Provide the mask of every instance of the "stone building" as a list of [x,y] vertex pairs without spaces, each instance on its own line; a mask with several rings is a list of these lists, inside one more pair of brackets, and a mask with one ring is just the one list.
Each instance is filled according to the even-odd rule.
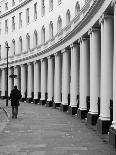
[[[7,77],[7,70],[6,66],[8,57],[8,93],[9,95],[13,85],[17,85],[21,92],[22,96],[22,101],[37,103],[48,106],[60,107],[61,111],[68,111],[72,115],[77,114],[80,119],[84,119],[87,118],[87,123],[91,125],[96,125],[98,131],[102,134],[107,134],[109,131],[109,141],[116,149],[116,68],[116,0],[86,0],[83,6],[80,5],[80,1],[74,0],[69,1],[65,0],[1,0],[0,3],[0,87],[1,89],[0,94],[1,98],[5,98],[7,89],[6,81]],[[6,47],[7,43],[10,47],[7,58],[7,51]],[[15,78],[9,78],[9,76],[14,74],[18,76]]]

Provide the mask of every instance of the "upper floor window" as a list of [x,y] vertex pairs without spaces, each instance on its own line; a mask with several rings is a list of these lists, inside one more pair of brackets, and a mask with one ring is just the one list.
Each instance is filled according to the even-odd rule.
[[50,11],[53,10],[53,0],[49,0],[49,9]]
[[27,8],[26,11],[26,22],[28,25],[30,21],[29,18],[29,8]]
[[1,21],[0,23],[0,36],[1,34]]
[[5,11],[9,10],[8,9],[8,2],[6,2],[5,5]]
[[75,7],[75,16],[77,16],[80,12],[80,6],[78,0]]
[[20,12],[19,15],[19,28],[22,28],[22,12]]
[[70,22],[70,10],[68,8],[66,15],[66,24],[67,26]]
[[19,50],[21,54],[23,50],[22,38],[21,35],[19,38]]
[[49,39],[52,39],[53,37],[53,25],[52,20],[49,25]]
[[15,0],[12,0],[12,6],[16,5],[15,4]]
[[43,17],[45,14],[45,0],[41,0],[41,13]]
[[34,32],[34,48],[37,47],[38,43],[38,35],[36,29]]
[[1,11],[2,7],[0,5],[0,13],[1,15]]
[[9,19],[5,20],[5,33],[8,33],[8,20]]
[[61,0],[58,0],[58,5],[61,4]]
[[15,29],[15,16],[13,16],[12,19],[12,31],[16,30]]
[[57,32],[60,32],[62,28],[62,20],[60,16],[58,17],[57,26]]
[[1,58],[1,44],[0,46],[0,60]]
[[44,43],[45,43],[45,28],[46,27],[42,26],[41,35],[41,42]]
[[30,50],[30,37],[28,33],[27,32],[26,39],[26,43],[27,51]]
[[13,38],[12,43],[12,54],[15,55],[15,40]]
[[37,3],[35,3],[34,6],[34,18],[36,21],[37,17]]

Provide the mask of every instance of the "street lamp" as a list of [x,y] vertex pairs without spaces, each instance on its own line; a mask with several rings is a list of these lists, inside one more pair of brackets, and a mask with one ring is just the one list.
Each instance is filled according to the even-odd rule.
[[8,53],[10,46],[9,48],[8,43],[6,43],[7,55],[7,79],[6,83],[7,87],[6,98],[6,106],[8,106]]

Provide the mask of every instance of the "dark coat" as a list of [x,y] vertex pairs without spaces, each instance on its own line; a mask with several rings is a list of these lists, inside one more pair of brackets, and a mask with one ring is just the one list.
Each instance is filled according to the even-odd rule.
[[21,97],[21,94],[19,90],[17,89],[13,89],[11,92],[10,96],[11,102],[11,106],[18,106],[19,105],[19,101]]

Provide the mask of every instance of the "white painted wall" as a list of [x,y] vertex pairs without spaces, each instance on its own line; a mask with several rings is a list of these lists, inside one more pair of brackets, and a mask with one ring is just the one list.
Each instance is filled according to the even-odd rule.
[[[49,40],[49,24],[51,20],[53,23],[53,33],[54,35],[57,34],[57,21],[59,16],[61,16],[62,20],[62,27],[64,28],[66,25],[66,13],[68,9],[70,10],[71,18],[72,19],[74,18],[75,14],[75,7],[77,0],[71,0],[67,2],[67,0],[62,0],[62,2],[59,6],[58,4],[58,0],[54,0],[53,3],[53,10],[51,11],[49,11],[49,0],[45,0],[45,16],[42,17],[41,14],[41,0],[33,0],[19,9],[13,12],[2,18],[0,18],[1,26],[2,29],[0,37],[1,53],[1,57],[4,58],[6,57],[5,46],[5,42],[8,41],[9,46],[12,47],[11,46],[13,38],[15,41],[15,46],[16,52],[14,53],[18,54],[19,52],[19,38],[21,35],[23,42],[23,51],[27,50],[26,49],[26,34],[29,33],[30,37],[30,48],[33,48],[33,38],[34,30],[36,29],[38,33],[38,45],[42,44],[41,43],[41,29],[44,24],[45,30],[45,39],[46,41]],[[8,1],[9,5],[8,6],[9,10],[25,1],[23,0],[19,4],[19,0],[15,0],[15,5],[16,6],[12,7],[12,0],[2,0],[0,1],[0,5],[2,8],[2,15],[4,12],[5,6],[4,6],[6,1]],[[30,10],[30,24],[28,25],[26,25],[26,9],[29,8]],[[37,19],[35,22],[34,17],[34,3],[36,3],[37,1],[37,11],[38,11],[37,15]],[[19,29],[19,13],[22,12],[22,25],[23,25],[21,29]],[[15,16],[15,31],[12,32],[12,17]],[[8,34],[5,34],[5,20],[8,19]],[[81,8],[84,4],[84,1],[80,0],[80,4]],[[13,55],[10,47],[9,53],[9,56]]]

